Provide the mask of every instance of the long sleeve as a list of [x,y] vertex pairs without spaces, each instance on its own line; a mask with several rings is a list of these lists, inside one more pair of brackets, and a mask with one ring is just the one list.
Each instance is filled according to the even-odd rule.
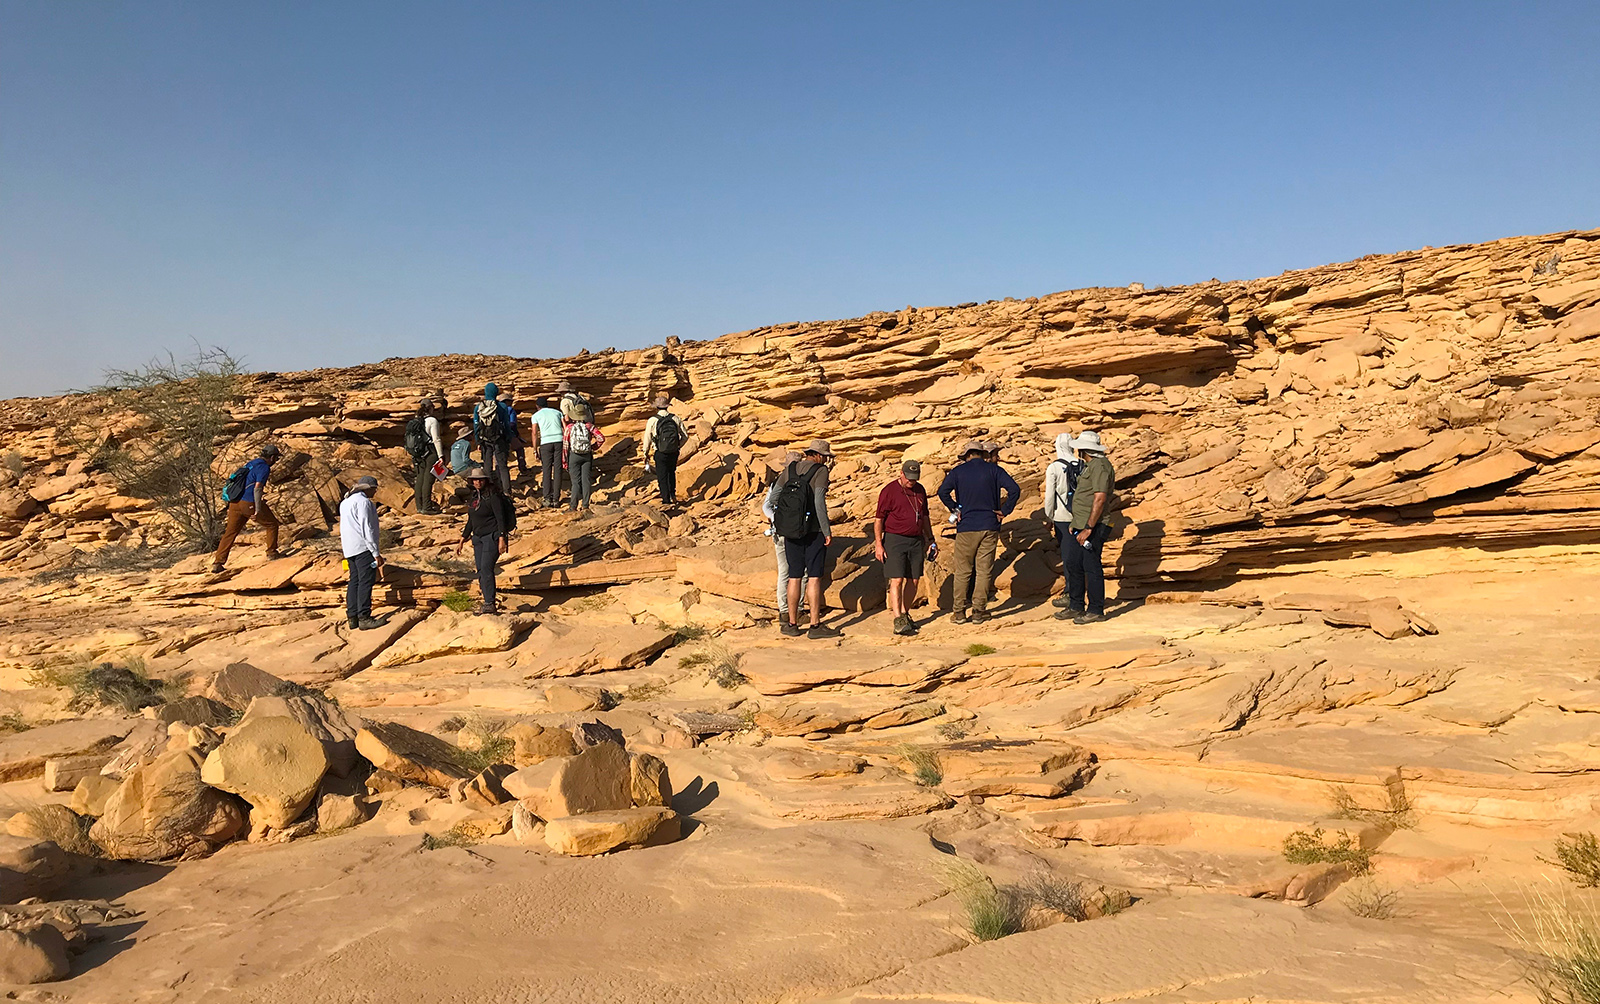
[[376,559],[380,554],[378,516],[376,505],[371,499],[366,499],[364,505],[359,508],[365,517],[363,526],[363,530],[368,549]]
[[827,468],[823,467],[817,468],[822,472],[820,478],[813,476],[812,487],[814,502],[814,509],[818,522],[820,532],[826,537],[831,535],[831,527],[828,519],[826,498],[828,486]]
[[653,416],[647,420],[644,432],[643,454],[647,462],[654,450],[655,436],[659,421],[659,416]]
[[1021,496],[1020,487],[1016,481],[1006,472],[997,468],[1000,486],[1005,493],[1005,499],[1002,505],[1001,514],[1002,518],[1011,514],[1018,504]]
[[762,504],[762,513],[770,524],[775,518],[775,503],[784,479],[781,477],[772,483],[767,492]]
[[1060,482],[1060,469],[1056,463],[1052,462],[1047,469],[1044,503],[1044,514],[1047,520],[1056,521],[1057,498]]
[[447,456],[442,436],[440,424],[436,417],[430,416],[425,420],[425,428],[430,437],[435,449],[437,457],[442,459]]
[[948,473],[941,483],[937,493],[940,500],[949,512],[954,512],[959,508],[955,495],[956,482],[954,469]]

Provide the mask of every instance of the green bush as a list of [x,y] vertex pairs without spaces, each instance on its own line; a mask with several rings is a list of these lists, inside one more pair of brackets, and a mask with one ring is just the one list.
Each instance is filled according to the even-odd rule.
[[1512,920],[1501,925],[1531,958],[1525,974],[1541,1004],[1600,1004],[1600,920],[1592,904],[1571,902],[1564,891],[1545,892],[1536,888],[1527,892],[1529,910],[1526,922]]
[[1600,887],[1600,842],[1592,832],[1565,833],[1558,838],[1554,846],[1555,860],[1540,858],[1543,862],[1558,865],[1581,887]]
[[1011,888],[997,886],[985,875],[974,866],[962,862],[949,870],[950,891],[957,897],[963,912],[963,926],[977,941],[993,941],[1021,931],[1026,907]]
[[966,646],[965,653],[970,657],[977,657],[989,654],[993,654],[996,650],[994,647],[980,643],[974,643]]
[[445,593],[441,601],[443,606],[454,612],[466,612],[474,606],[473,600],[469,594],[461,591],[452,590]]
[[1371,851],[1360,846],[1358,840],[1346,832],[1340,831],[1334,835],[1327,835],[1318,827],[1310,831],[1298,830],[1291,833],[1284,841],[1283,854],[1287,861],[1297,864],[1307,864],[1327,862],[1336,863],[1344,862],[1352,865],[1354,873],[1358,875],[1366,874],[1371,868]]

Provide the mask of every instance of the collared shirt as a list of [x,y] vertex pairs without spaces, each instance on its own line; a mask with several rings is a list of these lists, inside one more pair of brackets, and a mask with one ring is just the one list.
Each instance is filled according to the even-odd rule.
[[369,552],[376,559],[379,555],[378,526],[378,514],[375,502],[362,491],[354,490],[340,503],[340,532],[343,555],[348,558]]
[[540,446],[561,443],[563,435],[563,417],[561,412],[551,407],[545,407],[535,411],[531,417],[532,423]]
[[1110,496],[1114,485],[1114,470],[1108,459],[1101,455],[1091,455],[1079,475],[1072,502],[1072,528],[1077,531],[1088,527],[1093,508],[1094,497],[1098,492],[1108,495],[1106,507],[1102,509],[1102,522],[1109,511]]
[[884,486],[878,498],[876,518],[883,521],[885,533],[922,538],[928,514],[928,501],[926,491],[920,482],[913,481],[909,488],[897,478]]
[[997,530],[1003,518],[1010,515],[1020,500],[1020,488],[1013,478],[994,463],[976,457],[960,464],[949,472],[941,484],[937,495],[949,511],[961,511],[958,532]]

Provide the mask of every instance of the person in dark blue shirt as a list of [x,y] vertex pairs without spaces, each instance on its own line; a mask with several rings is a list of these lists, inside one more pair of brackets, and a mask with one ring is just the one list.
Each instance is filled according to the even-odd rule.
[[1014,510],[1020,499],[1020,488],[1013,478],[987,457],[993,445],[973,439],[962,447],[963,462],[949,472],[939,487],[938,495],[946,508],[958,516],[956,542],[953,551],[953,622],[968,622],[968,588],[972,588],[970,621],[978,623],[988,620],[987,608],[1001,521]]
[[248,462],[242,495],[228,504],[224,529],[214,556],[212,571],[217,574],[223,571],[229,554],[237,536],[247,522],[253,520],[266,531],[267,559],[272,560],[280,556],[277,549],[279,522],[267,504],[264,494],[272,464],[280,457],[279,447],[269,443],[261,451],[259,457]]

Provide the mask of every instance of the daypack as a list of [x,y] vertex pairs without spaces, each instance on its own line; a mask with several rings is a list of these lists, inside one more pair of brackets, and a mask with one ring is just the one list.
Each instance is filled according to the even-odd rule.
[[676,417],[668,413],[658,415],[655,433],[655,448],[657,452],[665,454],[678,454],[683,444],[683,430]]
[[1076,484],[1083,465],[1081,463],[1075,466],[1067,461],[1058,458],[1054,463],[1062,465],[1065,469],[1067,482],[1067,498],[1069,502],[1075,492]]
[[594,422],[594,411],[589,402],[577,391],[568,391],[563,394],[562,401],[570,400],[576,404],[579,420],[585,422]]
[[422,463],[429,459],[433,452],[433,445],[426,433],[424,418],[420,415],[411,417],[405,427],[405,448],[415,462]]
[[809,476],[803,477],[797,473],[797,461],[790,464],[786,472],[786,478],[774,503],[774,529],[778,536],[796,539],[803,537],[812,532],[815,516],[812,510],[812,494]]
[[569,451],[576,453],[592,453],[593,445],[590,425],[586,422],[577,422],[570,425],[569,440]]
[[500,403],[495,400],[484,400],[478,404],[475,412],[477,437],[480,443],[497,444],[506,438],[505,418]]
[[248,465],[243,465],[230,475],[225,484],[222,491],[222,497],[225,502],[231,503],[243,500],[245,492],[245,486],[248,475]]

